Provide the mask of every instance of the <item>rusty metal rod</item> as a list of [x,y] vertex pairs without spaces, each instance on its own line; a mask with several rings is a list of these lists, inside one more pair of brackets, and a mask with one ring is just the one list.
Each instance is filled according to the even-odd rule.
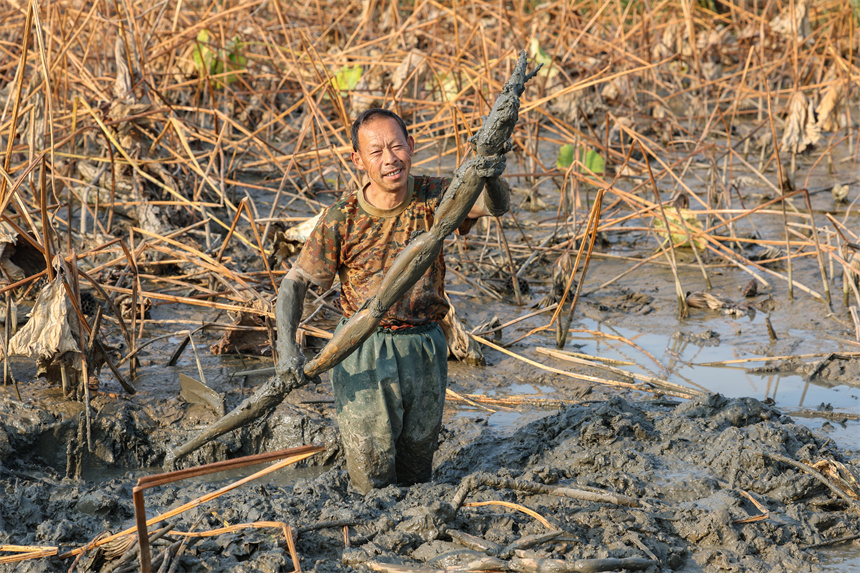
[[[202,466],[142,477],[133,489],[133,499],[136,527],[101,541],[104,543],[118,536],[130,533],[137,529],[140,554],[141,573],[151,573],[151,554],[148,541],[148,524],[172,517],[200,504],[215,498],[259,477],[324,450],[324,446],[311,445],[249,456],[207,464]],[[278,464],[232,483],[214,492],[201,497],[148,521],[145,510],[144,490],[161,485],[213,473],[267,462],[284,458],[288,458]]]
[[203,465],[139,478],[137,484],[138,488],[145,489],[177,481],[227,470],[240,468],[276,460],[289,456],[322,451],[325,447],[316,445],[308,445],[282,450],[252,455]]

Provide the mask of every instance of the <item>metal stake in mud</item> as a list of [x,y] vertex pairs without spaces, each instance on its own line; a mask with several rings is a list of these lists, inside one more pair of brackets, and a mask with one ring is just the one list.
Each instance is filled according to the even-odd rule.
[[[518,120],[519,99],[525,88],[525,83],[538,72],[540,65],[530,73],[526,73],[526,55],[524,50],[520,54],[512,75],[506,83],[481,127],[470,140],[475,156],[459,166],[437,210],[434,224],[429,231],[413,239],[398,256],[380,284],[378,293],[364,304],[305,367],[306,378],[311,379],[328,370],[342,361],[370,336],[387,310],[395,303],[417,282],[440,252],[445,238],[461,225],[485,186],[490,196],[501,191],[495,183],[505,168],[505,154],[511,147],[509,141]],[[165,459],[165,466],[170,467],[176,460],[215,438],[268,414],[294,389],[303,385],[298,379],[283,380],[275,376],[235,409],[194,438],[170,452]]]

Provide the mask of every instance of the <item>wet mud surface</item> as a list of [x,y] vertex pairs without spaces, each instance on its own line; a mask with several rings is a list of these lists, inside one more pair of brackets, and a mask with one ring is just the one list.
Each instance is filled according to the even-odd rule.
[[[732,399],[715,394],[686,402],[660,398],[612,397],[575,383],[566,394],[570,400],[582,400],[507,431],[491,427],[484,416],[447,415],[431,483],[407,488],[392,486],[361,496],[349,487],[327,403],[306,403],[325,395],[323,386],[303,390],[264,421],[223,438],[196,453],[188,464],[309,443],[325,443],[328,451],[311,458],[310,467],[282,471],[180,515],[170,522],[176,530],[203,530],[264,520],[288,522],[297,532],[296,546],[303,570],[334,571],[360,569],[362,564],[377,563],[441,569],[492,562],[494,570],[549,570],[584,559],[638,558],[648,571],[820,571],[817,544],[854,533],[860,525],[860,505],[844,501],[812,475],[773,456],[812,463],[827,460],[857,465],[833,440],[821,438],[772,407],[750,398]],[[143,408],[131,401],[96,398],[92,430],[93,454],[84,454],[84,466],[102,465],[100,480],[94,482],[63,477],[67,464],[73,467],[80,413],[69,405],[53,410],[5,401],[0,424],[0,488],[0,544],[81,546],[106,529],[114,532],[133,524],[132,488],[139,473],[118,469],[159,465],[166,446],[187,436],[192,419],[204,424],[215,415],[180,403]],[[294,568],[282,532],[270,529],[246,529],[188,543],[178,561],[178,571],[290,571]],[[145,499],[150,516],[192,500],[240,477],[185,481],[149,490]],[[508,477],[552,488],[567,488],[634,498],[635,507],[497,486]],[[69,563],[50,558],[0,566],[2,571],[67,571]],[[79,563],[79,570],[114,570],[94,551]],[[506,502],[530,509],[546,521],[502,505],[468,506],[473,502]],[[154,547],[154,556],[174,541],[168,537]],[[537,544],[520,550],[513,544],[525,538]],[[450,505],[463,490],[465,505],[455,508]],[[343,527],[348,526],[349,546],[345,546]],[[182,431],[174,423],[182,413]]]

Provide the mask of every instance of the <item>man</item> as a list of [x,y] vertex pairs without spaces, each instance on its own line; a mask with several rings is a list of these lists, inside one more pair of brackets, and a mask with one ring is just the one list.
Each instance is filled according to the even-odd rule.
[[[384,315],[376,332],[331,372],[336,411],[352,486],[363,493],[395,482],[407,485],[429,480],[442,416],[447,381],[446,342],[438,323],[449,310],[444,291],[445,262],[441,253],[417,283]],[[342,284],[341,304],[346,320],[375,294],[387,270],[415,233],[428,231],[433,224],[435,210],[448,184],[448,179],[410,176],[414,142],[401,118],[386,109],[371,109],[361,114],[352,125],[352,161],[369,182],[327,209],[279,289],[276,310],[279,360],[276,369],[279,376],[304,378],[304,358],[294,341],[301,317],[302,305],[309,283],[327,291],[337,274]],[[508,208],[508,188],[499,180],[501,193],[483,193],[471,210],[467,220],[489,215],[502,215]]]

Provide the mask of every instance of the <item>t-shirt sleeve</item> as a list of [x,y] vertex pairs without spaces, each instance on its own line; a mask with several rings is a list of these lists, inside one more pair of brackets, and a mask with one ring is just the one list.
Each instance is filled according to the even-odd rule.
[[296,271],[309,281],[324,290],[330,289],[340,266],[340,242],[338,230],[338,222],[331,216],[329,209],[319,220],[300,253],[295,263]]

